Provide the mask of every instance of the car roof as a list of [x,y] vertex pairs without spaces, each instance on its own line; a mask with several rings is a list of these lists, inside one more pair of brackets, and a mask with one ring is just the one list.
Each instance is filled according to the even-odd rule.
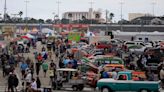
[[61,68],[57,69],[57,71],[77,71],[77,69],[67,68]]

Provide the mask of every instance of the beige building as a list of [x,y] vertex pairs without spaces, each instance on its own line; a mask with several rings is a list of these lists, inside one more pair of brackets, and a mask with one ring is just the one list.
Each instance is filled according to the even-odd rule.
[[89,19],[97,19],[98,20],[102,18],[102,13],[99,11],[94,11],[91,7],[88,12],[66,12],[63,14],[63,18],[72,20],[72,21],[76,20]]
[[153,16],[151,14],[139,13],[129,13],[129,21],[130,21],[136,18],[144,16]]

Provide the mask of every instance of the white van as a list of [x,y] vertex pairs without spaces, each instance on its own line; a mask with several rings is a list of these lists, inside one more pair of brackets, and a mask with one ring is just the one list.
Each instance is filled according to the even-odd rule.
[[124,42],[124,45],[129,46],[127,47],[137,45],[145,46],[144,42],[140,41],[128,41]]

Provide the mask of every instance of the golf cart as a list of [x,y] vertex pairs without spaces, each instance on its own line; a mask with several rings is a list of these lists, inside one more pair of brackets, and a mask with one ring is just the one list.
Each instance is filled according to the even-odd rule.
[[77,78],[74,77],[77,73],[78,72],[77,69],[65,68],[60,68],[62,69],[57,69],[57,79],[54,83],[53,88],[56,89],[60,90],[62,88],[71,88],[75,91],[82,91],[84,87],[84,80],[81,79],[83,78],[75,77]]

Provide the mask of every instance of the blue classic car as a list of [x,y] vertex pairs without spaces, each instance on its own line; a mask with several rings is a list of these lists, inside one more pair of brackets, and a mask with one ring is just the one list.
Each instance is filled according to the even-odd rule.
[[140,92],[158,92],[160,86],[158,81],[136,81],[132,80],[132,72],[130,71],[126,72],[119,72],[117,76],[117,77],[116,81],[115,79],[106,78],[108,79],[101,79],[97,82],[97,86],[101,92],[107,92],[122,91],[126,92],[128,91],[133,92],[131,91]]

